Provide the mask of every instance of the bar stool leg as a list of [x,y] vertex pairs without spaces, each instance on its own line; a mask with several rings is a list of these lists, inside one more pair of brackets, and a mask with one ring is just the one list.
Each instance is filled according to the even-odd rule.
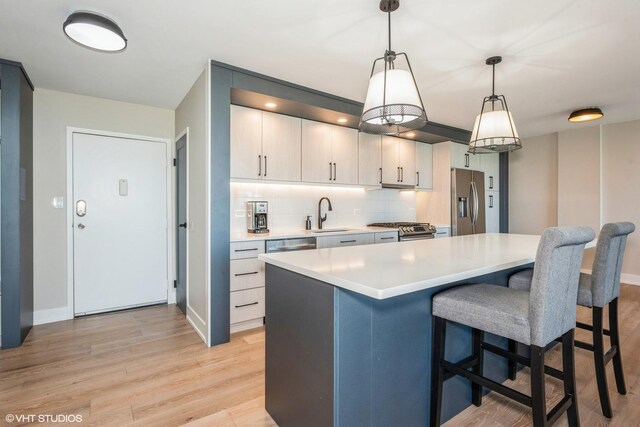
[[608,418],[612,418],[612,411],[608,391],[606,373],[606,368],[604,356],[603,312],[603,307],[593,307],[593,334],[594,356],[595,369],[601,407],[604,416]]
[[547,416],[545,394],[545,370],[544,366],[545,352],[545,348],[532,345],[530,346],[531,358],[531,390],[532,404],[533,426],[538,427],[546,426]]
[[562,336],[562,349],[563,369],[564,379],[563,379],[565,395],[570,395],[572,399],[572,405],[568,408],[567,413],[569,427],[579,427],[580,424],[576,391],[575,368],[574,345],[574,331],[573,329]]
[[618,298],[616,298],[609,303],[609,323],[611,344],[616,347],[616,355],[612,358],[616,383],[619,394],[623,395],[627,394],[622,364],[621,352],[619,335],[618,314]]
[[[473,355],[476,360],[475,364],[472,368],[472,372],[477,375],[482,376],[483,374],[483,355],[482,344],[484,340],[484,332],[477,329],[472,329],[472,345]],[[472,382],[472,403],[478,407],[482,405],[483,390],[482,385]]]
[[[508,360],[508,377],[511,381],[516,379],[517,367],[517,362],[510,360]],[[514,340],[509,339],[508,342],[508,351],[512,353],[517,353],[518,343]]]
[[431,376],[430,417],[430,427],[439,427],[441,418],[441,407],[443,387],[444,377],[444,369],[441,362],[444,358],[445,352],[446,321],[439,317],[433,316],[433,346],[432,359]]

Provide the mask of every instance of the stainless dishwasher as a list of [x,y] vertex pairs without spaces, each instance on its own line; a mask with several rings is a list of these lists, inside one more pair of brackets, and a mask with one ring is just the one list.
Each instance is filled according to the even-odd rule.
[[269,253],[284,252],[304,250],[316,249],[316,237],[306,237],[302,238],[294,238],[270,240],[266,240],[266,252]]

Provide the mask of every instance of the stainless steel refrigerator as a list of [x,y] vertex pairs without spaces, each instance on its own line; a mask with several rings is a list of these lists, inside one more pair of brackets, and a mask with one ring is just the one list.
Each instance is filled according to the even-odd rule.
[[451,236],[485,233],[485,206],[484,173],[480,171],[453,168],[451,171]]

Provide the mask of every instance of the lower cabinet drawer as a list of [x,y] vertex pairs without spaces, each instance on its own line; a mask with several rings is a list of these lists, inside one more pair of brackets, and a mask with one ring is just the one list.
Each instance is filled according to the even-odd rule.
[[398,240],[398,232],[392,231],[388,232],[375,233],[375,243],[377,244],[382,243],[386,243],[397,242]]
[[230,261],[230,291],[236,291],[261,287],[265,287],[264,263],[256,258],[250,258],[248,259],[239,259]]
[[230,245],[230,259],[237,259],[254,258],[261,254],[265,253],[265,244],[264,240],[253,240],[249,241],[233,242]]
[[232,292],[230,294],[230,322],[231,324],[264,317],[265,313],[265,287]]

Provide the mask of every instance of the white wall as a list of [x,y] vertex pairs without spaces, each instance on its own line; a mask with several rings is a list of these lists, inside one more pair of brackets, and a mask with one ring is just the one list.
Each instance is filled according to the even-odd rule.
[[[640,265],[637,261],[640,257],[640,212],[639,207],[640,195],[640,139],[640,120],[604,125],[582,125],[573,130],[525,139],[522,150],[509,154],[509,191],[510,232],[527,233],[540,233],[545,227],[561,225],[588,225],[597,231],[607,222],[632,221],[639,229],[629,237],[622,270],[622,282],[640,285]],[[583,269],[590,270],[593,260],[594,250],[587,250],[583,262]],[[554,175],[557,183],[554,188]]]
[[558,225],[558,138],[556,133],[532,138],[525,138],[522,142],[523,148],[509,154],[509,232],[525,234],[541,234],[545,228]]
[[[416,193],[412,191],[401,191],[393,189],[386,189],[369,191],[359,188],[301,185],[293,185],[232,182],[231,187],[231,233],[245,233],[247,229],[246,208],[246,201],[269,201],[269,227],[271,231],[300,230],[305,228],[306,215],[311,215],[313,229],[317,227],[317,211],[319,199],[324,196],[329,197],[332,203],[333,211],[327,213],[327,221],[323,223],[323,228],[342,227],[361,227],[374,222],[397,221],[416,221]],[[326,200],[323,204],[323,213],[328,211]]]
[[199,333],[206,343],[209,337],[208,326],[209,321],[208,310],[210,277],[209,272],[209,260],[210,246],[208,238],[209,234],[209,215],[208,211],[209,195],[209,145],[210,109],[209,80],[208,69],[203,71],[176,110],[175,115],[175,126],[176,136],[188,128],[190,133],[187,141],[188,175],[188,205],[187,209],[188,221],[188,231],[187,254],[188,258],[187,277],[187,318]]
[[[34,93],[33,136],[34,142],[34,319],[37,324],[65,319],[67,315],[67,282],[66,207],[70,202],[66,193],[67,166],[66,159],[67,127],[75,127],[173,139],[174,133],[174,112],[169,110],[41,89],[36,89]],[[64,196],[65,209],[53,209],[52,202],[54,196]]]

